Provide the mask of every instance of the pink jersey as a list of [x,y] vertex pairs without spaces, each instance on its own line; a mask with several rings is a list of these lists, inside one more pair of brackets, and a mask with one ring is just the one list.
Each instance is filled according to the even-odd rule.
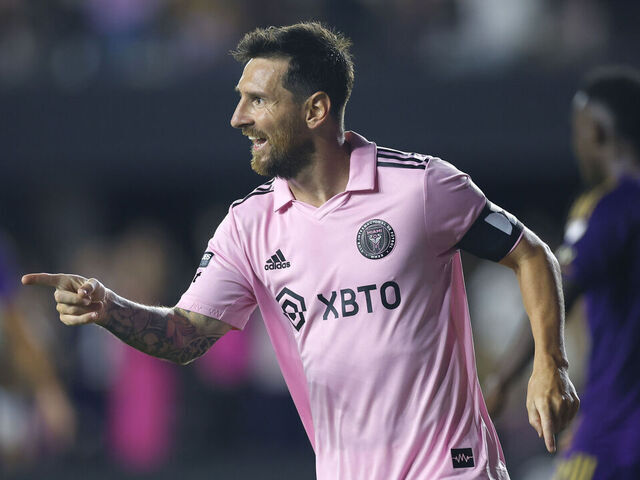
[[255,307],[259,306],[287,384],[316,455],[317,478],[321,480],[472,479],[509,479],[501,447],[485,406],[477,378],[470,324],[459,251],[456,246],[486,205],[486,198],[464,173],[438,158],[381,148],[350,131],[346,138],[352,149],[347,189],[317,208],[295,200],[285,180],[273,179],[233,204],[209,244],[193,282],[177,306],[215,318],[242,330]]

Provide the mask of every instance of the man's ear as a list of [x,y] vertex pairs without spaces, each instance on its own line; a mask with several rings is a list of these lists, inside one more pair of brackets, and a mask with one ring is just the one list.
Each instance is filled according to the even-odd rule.
[[305,119],[307,126],[311,129],[315,128],[322,124],[329,116],[331,106],[331,102],[329,96],[325,92],[319,91],[310,96],[305,103],[305,113],[306,111]]
[[596,120],[593,125],[594,133],[594,139],[598,146],[602,146],[608,139],[608,133],[606,127]]

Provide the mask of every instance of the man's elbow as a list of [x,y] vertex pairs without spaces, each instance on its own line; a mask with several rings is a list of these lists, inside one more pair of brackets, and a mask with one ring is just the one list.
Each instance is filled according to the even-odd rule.
[[534,263],[545,263],[555,270],[559,270],[559,265],[549,246],[543,241],[533,232],[525,227],[525,230],[519,243],[500,263],[512,269],[517,273],[524,265]]

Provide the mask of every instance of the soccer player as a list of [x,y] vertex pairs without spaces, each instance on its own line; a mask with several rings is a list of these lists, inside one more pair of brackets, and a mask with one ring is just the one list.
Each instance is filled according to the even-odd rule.
[[[623,479],[640,479],[640,382],[637,377],[640,366],[640,188],[640,72],[628,68],[610,67],[597,70],[587,75],[573,100],[572,111],[573,145],[586,191],[575,201],[567,220],[564,243],[557,253],[562,266],[567,310],[581,296],[586,302],[586,317],[591,339],[587,378],[582,400],[581,416],[574,428],[571,444],[558,467],[554,479],[596,480]],[[504,403],[509,386],[526,365],[533,347],[530,334],[524,331],[501,363],[504,367],[496,374],[497,382],[486,400],[491,410],[496,410]]]
[[555,449],[554,435],[574,416],[579,402],[568,376],[563,337],[563,304],[557,263],[547,246],[513,216],[488,201],[467,175],[438,158],[380,147],[355,133],[344,131],[344,111],[355,78],[348,40],[314,22],[257,30],[243,37],[233,55],[245,66],[236,88],[240,100],[230,122],[252,142],[252,169],[271,179],[234,203],[208,245],[189,288],[174,308],[147,307],[124,299],[95,280],[73,275],[25,275],[23,283],[53,286],[60,318],[66,324],[97,323],[141,351],[181,363],[191,362],[230,329],[243,329],[251,312],[259,306],[291,394],[316,455],[317,477],[322,480],[463,479],[508,479],[499,441],[485,407],[477,379],[459,249],[501,262],[516,271],[536,340],[536,360],[529,391],[528,407],[533,425],[551,452]]

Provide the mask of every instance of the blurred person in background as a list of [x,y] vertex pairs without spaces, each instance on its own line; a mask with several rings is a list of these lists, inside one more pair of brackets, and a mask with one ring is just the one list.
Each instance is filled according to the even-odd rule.
[[96,280],[74,275],[29,274],[22,283],[52,286],[61,320],[68,325],[96,323],[141,351],[182,364],[195,360],[231,329],[243,329],[255,307],[259,306],[283,373],[315,453],[318,479],[448,478],[458,473],[466,478],[509,479],[500,445],[485,407],[477,380],[459,249],[502,263],[516,271],[536,341],[536,359],[528,394],[530,420],[550,451],[555,450],[555,434],[576,414],[578,399],[567,375],[563,336],[563,307],[557,263],[545,244],[511,215],[488,201],[467,175],[438,158],[380,147],[344,127],[344,112],[354,80],[349,41],[315,22],[258,30],[244,36],[233,55],[245,66],[236,89],[241,97],[230,122],[252,141],[252,169],[272,179],[232,205],[210,242],[189,288],[174,308],[149,307],[126,300]]
[[[572,103],[573,146],[585,191],[575,200],[567,219],[564,242],[557,255],[562,267],[567,312],[580,297],[586,301],[586,317],[591,340],[586,383],[582,397],[581,413],[569,432],[568,447],[553,479],[602,480],[640,479],[640,381],[638,377],[640,366],[640,284],[640,71],[622,67],[606,67],[594,71],[586,76]],[[500,362],[496,373],[488,386],[487,405],[492,415],[497,415],[505,402],[509,388],[527,365],[533,354],[533,340],[524,327],[519,336]]]
[[[176,419],[180,385],[175,366],[123,346],[120,342],[115,342],[109,352],[112,377],[107,396],[107,444],[116,461],[126,470],[141,473],[157,472],[170,460],[175,450],[176,436]],[[110,274],[114,287],[126,291],[141,302],[153,304],[160,303],[171,271],[170,260],[172,250],[162,229],[145,220],[139,222],[119,236],[111,253]]]
[[23,463],[31,462],[43,453],[58,453],[73,445],[76,427],[75,412],[64,386],[58,378],[53,362],[38,335],[38,331],[25,321],[26,315],[18,305],[14,277],[16,272],[10,247],[0,234],[0,462],[0,472],[20,467]]

